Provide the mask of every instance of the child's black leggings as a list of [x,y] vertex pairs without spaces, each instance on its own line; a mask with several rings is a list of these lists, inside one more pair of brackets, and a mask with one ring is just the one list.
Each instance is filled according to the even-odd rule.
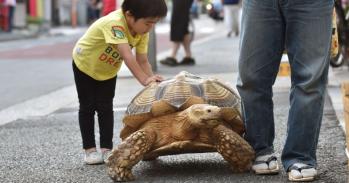
[[113,135],[113,127],[114,123],[113,114],[113,100],[115,92],[116,77],[103,81],[98,81],[92,78],[84,73],[78,69],[73,60],[73,68],[76,87],[79,100],[79,121],[80,129],[82,137],[83,147],[85,149],[96,147],[94,131],[94,116],[96,111],[98,115],[99,128],[100,134],[100,147],[105,148],[112,149],[113,145],[112,141]]

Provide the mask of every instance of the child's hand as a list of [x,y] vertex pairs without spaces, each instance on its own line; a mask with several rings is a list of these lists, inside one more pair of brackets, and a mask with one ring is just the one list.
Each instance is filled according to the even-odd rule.
[[160,82],[164,80],[162,76],[158,75],[155,75],[148,77],[145,82],[144,85],[146,86],[153,82]]
[[152,75],[155,77],[156,81],[156,82],[160,82],[164,80],[164,79],[161,75],[155,74],[157,75]]

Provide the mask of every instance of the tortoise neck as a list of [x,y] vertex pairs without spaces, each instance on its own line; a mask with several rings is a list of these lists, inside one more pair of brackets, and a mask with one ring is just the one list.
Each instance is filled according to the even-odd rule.
[[189,139],[194,139],[197,135],[199,131],[199,128],[198,128],[191,123],[187,113],[185,112],[187,111],[183,111],[179,113],[178,113],[176,118],[176,122],[174,124],[175,128],[173,129],[173,133],[174,137],[182,137],[180,138],[186,137]]
[[191,122],[192,118],[191,120],[190,117],[187,111],[183,111],[179,113],[178,114],[178,124],[180,124],[180,126],[184,129],[188,129],[192,130],[196,128],[198,128]]

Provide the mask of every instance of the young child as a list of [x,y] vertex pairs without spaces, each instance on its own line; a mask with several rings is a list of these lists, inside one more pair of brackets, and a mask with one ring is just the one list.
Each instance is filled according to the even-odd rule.
[[[166,16],[167,11],[167,7],[164,0],[124,0],[121,9],[110,13],[94,22],[76,44],[73,51],[73,67],[75,82],[79,100],[79,122],[83,145],[85,152],[84,160],[86,164],[98,164],[103,163],[113,146],[113,98],[115,94],[115,87],[117,75],[123,61],[127,66],[138,81],[145,86],[152,82],[157,82],[163,80],[161,76],[153,74],[147,56],[147,51],[149,34],[148,33],[160,19]],[[94,132],[94,115],[96,111],[98,113],[98,117],[100,136],[100,153],[96,148]],[[136,51],[134,56],[131,50],[134,46]]]

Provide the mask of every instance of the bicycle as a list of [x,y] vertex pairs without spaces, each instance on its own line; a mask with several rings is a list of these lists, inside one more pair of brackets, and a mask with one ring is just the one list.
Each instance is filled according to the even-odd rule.
[[337,16],[337,21],[338,41],[338,48],[339,52],[338,52],[337,56],[334,57],[330,59],[330,65],[333,67],[339,67],[345,64],[349,66],[349,1],[342,2],[341,0],[336,0],[335,3],[335,9]]

